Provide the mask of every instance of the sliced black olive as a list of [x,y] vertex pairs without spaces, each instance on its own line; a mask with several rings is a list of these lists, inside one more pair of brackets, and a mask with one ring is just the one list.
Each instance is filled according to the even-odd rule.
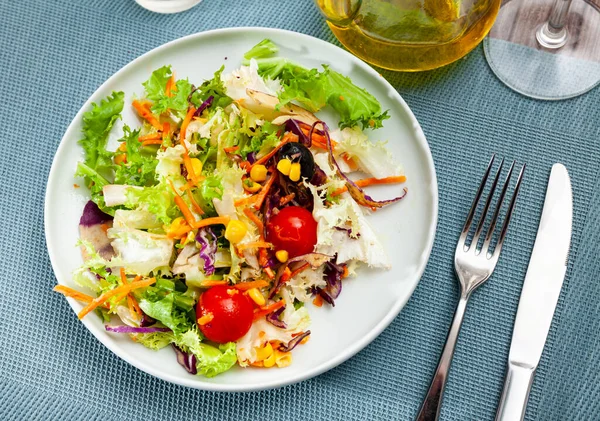
[[289,160],[293,163],[300,163],[301,171],[301,177],[311,181],[315,171],[315,165],[313,156],[309,149],[301,143],[293,142],[286,144],[279,149],[277,156],[278,161],[285,158]]

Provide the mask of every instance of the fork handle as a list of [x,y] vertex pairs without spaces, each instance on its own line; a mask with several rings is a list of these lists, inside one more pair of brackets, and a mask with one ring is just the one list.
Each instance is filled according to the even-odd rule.
[[455,348],[467,305],[469,294],[462,293],[458,303],[449,333],[435,373],[427,394],[423,402],[420,410],[415,421],[431,421],[438,420],[440,413],[442,398],[447,378]]

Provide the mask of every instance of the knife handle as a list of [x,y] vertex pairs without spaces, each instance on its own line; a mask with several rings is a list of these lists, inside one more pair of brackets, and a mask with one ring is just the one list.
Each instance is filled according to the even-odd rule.
[[535,367],[530,367],[516,364],[516,363],[509,362],[504,388],[495,419],[497,421],[522,421],[525,415],[529,393],[533,382],[535,371]]

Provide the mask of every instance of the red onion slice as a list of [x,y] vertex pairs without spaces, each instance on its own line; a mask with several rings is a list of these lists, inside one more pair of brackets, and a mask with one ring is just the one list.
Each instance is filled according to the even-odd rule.
[[149,333],[164,332],[168,332],[172,331],[168,328],[156,327],[135,327],[122,325],[120,326],[115,326],[105,325],[106,331],[118,333]]
[[302,340],[311,334],[310,330],[309,330],[295,337],[286,344],[282,344],[279,346],[279,350],[283,352],[289,352],[293,350]]

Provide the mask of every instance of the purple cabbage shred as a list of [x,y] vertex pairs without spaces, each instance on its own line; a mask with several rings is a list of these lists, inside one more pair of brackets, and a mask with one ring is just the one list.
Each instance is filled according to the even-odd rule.
[[172,331],[168,328],[156,327],[135,327],[123,325],[119,326],[115,326],[105,325],[106,331],[118,333],[147,333],[168,332]]
[[279,350],[283,352],[289,352],[293,350],[302,340],[311,334],[310,330],[307,330],[307,331],[295,337],[286,344],[287,345],[282,344],[279,346]]
[[214,99],[215,98],[211,95],[201,104],[193,115],[193,117],[199,117],[205,109],[209,107],[212,103]]
[[86,204],[83,211],[79,224],[87,227],[104,223],[113,220],[113,217],[101,211],[97,205],[97,204],[90,200]]
[[206,227],[198,230],[196,237],[196,241],[200,244],[200,250],[199,255],[204,261],[204,271],[205,275],[210,275],[214,274],[215,270],[215,263],[217,248],[217,238],[210,227]]
[[285,306],[282,307],[266,316],[266,320],[270,323],[277,327],[285,329],[288,327],[284,321],[280,320],[280,317],[284,310],[285,310]]
[[184,351],[173,343],[172,346],[176,353],[178,363],[189,373],[194,375],[197,374],[196,357],[193,353],[189,352],[189,353]]

